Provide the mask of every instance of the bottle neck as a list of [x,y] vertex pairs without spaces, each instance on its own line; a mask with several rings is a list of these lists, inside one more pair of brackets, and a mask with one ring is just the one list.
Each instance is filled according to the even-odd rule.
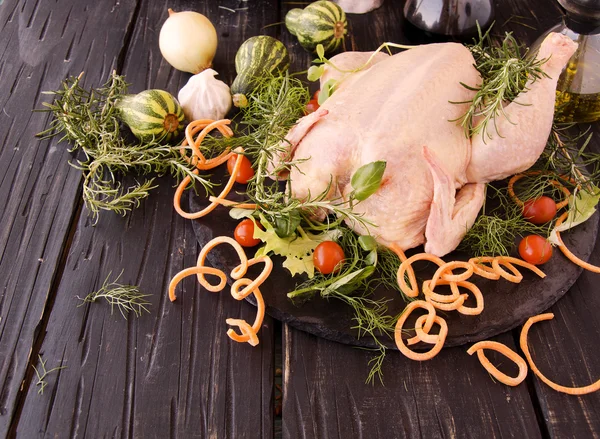
[[589,18],[583,17],[576,15],[567,13],[565,17],[565,25],[571,30],[579,34],[584,35],[591,35],[600,34],[600,20],[590,20]]

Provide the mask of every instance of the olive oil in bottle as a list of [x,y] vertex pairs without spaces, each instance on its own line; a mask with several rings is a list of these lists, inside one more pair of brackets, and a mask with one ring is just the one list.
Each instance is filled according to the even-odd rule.
[[547,34],[551,32],[556,32],[567,36],[578,44],[578,48],[561,74],[558,81],[556,92],[555,119],[561,122],[593,122],[600,119],[600,0],[557,0],[565,13],[563,22],[555,26],[538,39],[534,46],[539,46]]
[[556,120],[559,122],[579,122],[586,123],[593,122],[600,119],[600,93],[590,94],[580,94],[567,91],[561,91],[557,90],[556,95]]

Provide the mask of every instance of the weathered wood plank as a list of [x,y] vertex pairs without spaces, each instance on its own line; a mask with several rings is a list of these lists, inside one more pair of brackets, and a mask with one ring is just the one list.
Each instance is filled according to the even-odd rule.
[[46,126],[48,119],[46,114],[32,113],[32,109],[40,107],[43,100],[39,91],[55,89],[66,76],[86,70],[88,82],[97,84],[115,63],[135,7],[135,1],[85,3],[67,0],[56,2],[6,0],[0,7],[0,97],[0,191],[0,311],[0,436],[5,436],[10,424],[21,384],[29,364],[29,356],[42,314],[51,294],[51,285],[56,275],[61,254],[77,204],[81,174],[67,163],[71,156],[64,145],[57,145],[55,141],[39,141],[33,137]]
[[[92,228],[84,210],[78,223],[41,348],[44,357],[56,362],[62,359],[67,368],[49,378],[49,388],[40,398],[33,385],[29,387],[17,431],[20,437],[48,436],[111,437],[271,437],[273,428],[273,328],[271,319],[266,318],[260,333],[260,345],[256,348],[232,342],[226,335],[228,317],[253,319],[255,308],[246,302],[235,301],[228,293],[214,294],[201,289],[193,277],[183,281],[178,290],[178,301],[171,304],[166,295],[168,282],[177,271],[194,265],[199,250],[190,222],[177,216],[172,206],[174,180],[162,178],[158,189],[136,210],[125,219],[103,212],[97,226]],[[142,1],[130,46],[126,53],[123,71],[134,93],[147,88],[161,88],[175,94],[190,76],[174,71],[162,58],[158,49],[158,32],[167,15],[167,4]],[[233,79],[233,58],[242,39],[258,33],[260,27],[275,21],[277,11],[270,2],[250,3],[238,1],[202,2],[180,1],[168,4],[176,11],[192,9],[204,14],[216,25],[220,41],[215,67],[227,81]],[[107,303],[96,303],[80,307],[76,297],[98,288],[109,272],[117,272],[123,267],[125,283],[139,284],[144,293],[152,294],[150,313],[124,321],[116,311],[113,316]],[[217,6],[235,9],[249,7],[234,13]]]
[[[530,332],[529,343],[534,360],[542,372],[550,379],[565,386],[584,386],[600,379],[600,357],[596,351],[600,335],[600,289],[598,285],[598,274],[584,271],[576,283],[558,303],[549,310],[555,314],[553,321],[541,322],[533,326]],[[547,386],[536,377],[533,380],[547,429],[551,437],[567,438],[600,437],[600,392],[582,396],[572,396],[559,393]],[[600,153],[600,129],[596,123],[592,150]],[[590,263],[600,266],[600,241],[597,241]]]
[[[466,354],[466,347],[447,348],[431,361],[419,363],[409,360],[397,351],[389,351],[383,367],[385,385],[364,383],[369,371],[368,361],[372,358],[372,353],[315,337],[286,326],[283,343],[284,364],[283,371],[283,438],[344,438],[348,437],[391,438],[414,437],[431,438],[458,437],[462,438],[541,437],[532,403],[526,385],[512,388],[493,382],[476,358]],[[494,338],[515,348],[510,334]]]

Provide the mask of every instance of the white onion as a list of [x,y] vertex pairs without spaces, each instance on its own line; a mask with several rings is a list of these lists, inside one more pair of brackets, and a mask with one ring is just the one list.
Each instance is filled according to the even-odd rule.
[[162,26],[159,38],[159,45],[162,55],[170,65],[179,70],[196,74],[212,66],[212,61],[215,55],[217,47],[217,33],[211,22],[203,15],[192,11],[176,12],[169,8],[169,17]]

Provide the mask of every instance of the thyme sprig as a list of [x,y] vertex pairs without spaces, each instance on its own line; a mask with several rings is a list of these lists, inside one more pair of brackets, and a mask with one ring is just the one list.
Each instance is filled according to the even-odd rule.
[[[135,207],[155,188],[154,177],[149,177],[148,174],[160,175],[169,174],[179,179],[189,176],[193,183],[197,183],[209,191],[213,185],[208,179],[193,173],[193,169],[182,158],[178,147],[164,144],[162,139],[154,139],[148,142],[130,142],[121,131],[116,108],[117,103],[127,92],[128,85],[124,77],[113,72],[107,83],[97,88],[87,89],[81,86],[82,75],[76,78],[67,78],[59,90],[44,93],[53,96],[53,101],[44,103],[45,110],[53,115],[53,119],[48,129],[37,135],[43,139],[60,136],[60,141],[67,141],[73,145],[71,151],[82,150],[84,157],[71,164],[83,172],[83,199],[95,222],[101,210],[108,210],[123,214]],[[119,181],[124,173],[136,173],[141,179],[128,186]]]
[[499,43],[493,41],[490,35],[491,28],[484,33],[478,27],[478,40],[472,45],[468,47],[475,60],[475,66],[482,78],[482,83],[478,86],[461,83],[466,89],[476,92],[472,100],[454,103],[469,104],[468,110],[460,118],[453,120],[461,124],[468,138],[481,134],[484,141],[492,137],[488,125],[493,124],[495,133],[501,136],[497,124],[497,117],[501,115],[511,122],[504,110],[504,106],[512,102],[519,104],[517,97],[521,92],[527,90],[527,82],[538,80],[546,75],[541,68],[546,60],[528,56],[528,50],[513,37],[511,33],[505,33],[504,39]]
[[112,313],[115,306],[117,307],[122,316],[126,319],[129,312],[133,312],[138,318],[144,312],[149,312],[147,306],[151,305],[146,299],[150,295],[142,294],[137,286],[127,285],[123,285],[118,282],[124,272],[122,271],[113,281],[109,281],[112,272],[108,274],[100,289],[94,292],[90,293],[84,298],[76,297],[82,301],[81,306],[86,303],[92,303],[99,299],[104,299],[110,304]]

